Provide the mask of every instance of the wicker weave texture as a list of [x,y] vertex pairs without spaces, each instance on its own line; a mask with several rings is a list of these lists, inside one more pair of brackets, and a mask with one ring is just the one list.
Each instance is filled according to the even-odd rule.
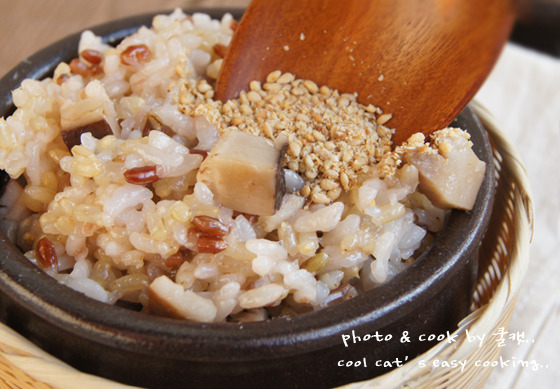
[[[461,322],[456,333],[457,343],[442,342],[403,366],[379,377],[366,381],[346,385],[343,389],[404,388],[435,389],[443,388],[482,388],[491,373],[491,367],[476,366],[475,361],[495,361],[499,358],[500,346],[490,335],[501,329],[507,329],[513,313],[518,292],[528,264],[528,252],[533,232],[533,205],[526,172],[515,149],[495,124],[490,113],[475,102],[473,106],[489,134],[494,148],[495,166],[497,181],[496,202],[487,234],[481,247],[479,271],[471,314]],[[78,386],[82,389],[104,388],[127,389],[132,387],[82,373],[47,354],[6,326],[0,324],[0,388],[28,389],[73,389]],[[466,360],[466,368],[448,367],[432,368],[434,360]],[[484,343],[480,344],[467,340],[467,329],[471,336],[486,334]]]

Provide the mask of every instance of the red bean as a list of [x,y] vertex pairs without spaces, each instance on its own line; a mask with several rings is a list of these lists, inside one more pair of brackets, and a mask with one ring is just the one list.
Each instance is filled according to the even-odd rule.
[[165,259],[165,265],[170,268],[177,267],[181,266],[183,264],[185,260],[185,256],[180,251],[170,256]]
[[103,68],[98,65],[91,65],[91,66],[79,59],[73,59],[69,65],[72,73],[79,75],[83,77],[91,77],[99,74],[103,72]]
[[144,44],[140,44],[138,45],[133,45],[128,47],[121,53],[120,58],[122,63],[126,65],[134,66],[138,66],[143,64],[147,62],[152,58],[152,54],[148,47]]
[[37,242],[36,251],[36,257],[38,261],[41,266],[46,268],[50,267],[57,271],[58,271],[58,260],[54,245],[48,238],[44,237]]
[[220,237],[202,234],[198,237],[197,244],[197,249],[199,253],[206,253],[215,254],[221,252],[227,248],[227,242]]
[[154,183],[160,179],[157,174],[157,170],[156,166],[145,166],[139,167],[132,168],[124,172],[124,177],[127,182],[133,184],[144,185],[148,185]]
[[72,73],[86,77],[90,76],[90,70],[88,65],[79,59],[73,59],[70,63],[69,65],[72,72]]
[[229,228],[217,219],[212,217],[206,216],[197,216],[193,218],[192,223],[197,229],[203,233],[215,236],[224,236],[228,234]]
[[96,50],[86,49],[88,50],[85,50],[80,53],[81,57],[93,65],[99,65],[102,63],[103,57],[102,53]]
[[[222,236],[219,236],[202,232],[199,228],[189,228],[187,235],[187,239],[190,241],[196,241],[196,245],[198,253],[206,253],[215,254],[221,252],[227,248],[227,243]],[[194,218],[201,218],[199,216]]]
[[198,239],[203,233],[199,230],[196,228],[189,228],[187,232],[187,238],[189,241]]

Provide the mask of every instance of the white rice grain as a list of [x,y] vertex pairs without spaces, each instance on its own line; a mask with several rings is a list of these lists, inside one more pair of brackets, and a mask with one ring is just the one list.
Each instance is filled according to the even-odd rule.
[[341,202],[336,202],[332,204],[316,211],[298,218],[294,225],[297,232],[313,232],[318,231],[327,232],[335,228],[340,221],[344,210],[344,204]]
[[139,206],[152,198],[153,194],[150,190],[144,187],[128,183],[115,189],[112,194],[112,195],[103,200],[103,211],[108,217],[112,219],[125,210]]
[[275,284],[268,284],[258,288],[249,290],[241,294],[238,299],[241,307],[245,309],[249,309],[263,307],[270,305],[274,303],[278,300],[282,298],[285,292],[285,288],[281,285]]

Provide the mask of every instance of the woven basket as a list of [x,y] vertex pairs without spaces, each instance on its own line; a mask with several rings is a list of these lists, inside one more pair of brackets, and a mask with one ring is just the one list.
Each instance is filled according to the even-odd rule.
[[[533,232],[533,212],[531,195],[525,170],[516,151],[499,129],[488,111],[476,103],[472,104],[490,135],[494,151],[497,185],[496,202],[487,234],[481,248],[478,282],[473,300],[472,313],[460,323],[455,343],[444,340],[412,361],[386,374],[370,380],[346,385],[343,389],[386,388],[482,388],[492,371],[491,367],[477,366],[477,361],[490,363],[498,359],[500,346],[493,334],[501,328],[507,330],[514,308],[519,289],[528,264],[528,251]],[[0,324],[0,388],[35,389],[51,388],[72,389],[79,385],[80,389],[106,388],[125,389],[131,387],[80,372],[48,354],[6,326]],[[462,372],[460,367],[432,367],[435,361],[467,360],[466,367]],[[470,336],[486,335],[483,344],[467,339],[467,329]]]

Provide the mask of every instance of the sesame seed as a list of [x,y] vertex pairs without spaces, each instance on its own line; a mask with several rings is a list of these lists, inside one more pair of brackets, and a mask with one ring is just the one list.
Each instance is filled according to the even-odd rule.
[[326,170],[324,173],[325,176],[333,180],[335,180],[339,178],[339,174],[336,170],[332,169],[328,169],[330,170]]
[[349,180],[348,176],[345,172],[341,172],[340,175],[340,181],[342,185],[345,190],[349,190]]
[[312,158],[310,154],[306,154],[304,158],[304,163],[308,168],[312,168],[314,167],[314,163]]
[[206,80],[202,80],[198,83],[197,88],[197,90],[201,93],[205,93],[211,90],[212,90],[212,86],[207,83]]
[[326,86],[322,86],[319,91],[322,95],[326,95],[327,96],[331,94],[331,90],[327,87]]
[[[268,82],[263,85],[263,89],[268,92],[278,92],[281,90],[282,86],[281,84],[274,82]],[[276,95],[272,95],[272,97],[276,97]]]
[[320,182],[320,187],[325,190],[327,191],[335,189],[339,187],[339,185],[334,181],[330,179],[322,179]]
[[318,171],[315,169],[309,169],[305,171],[305,177],[310,180],[314,180],[317,176],[318,175]]
[[295,142],[290,142],[289,145],[289,150],[291,154],[295,157],[298,157],[300,154],[301,150],[301,146],[299,143]]
[[246,94],[249,101],[255,103],[262,100],[261,96],[256,92],[256,91],[252,90]]
[[251,91],[255,91],[257,92],[261,90],[261,83],[258,81],[255,80],[250,83],[250,89]]
[[290,73],[283,73],[276,81],[277,83],[282,84],[286,84],[291,83],[294,79],[294,75]]
[[265,136],[269,138],[273,138],[273,130],[269,122],[264,122],[262,129]]
[[389,121],[392,117],[392,114],[390,114],[386,113],[379,116],[376,121],[378,125],[383,125]]
[[337,188],[327,191],[327,197],[332,200],[334,201],[334,200],[338,199],[342,191],[342,188],[338,187]]
[[315,203],[320,204],[328,204],[332,201],[325,194],[321,193],[313,193],[312,196],[311,200]]
[[280,77],[282,73],[280,70],[277,70],[272,72],[267,76],[266,81],[268,83],[272,83],[277,81]]

